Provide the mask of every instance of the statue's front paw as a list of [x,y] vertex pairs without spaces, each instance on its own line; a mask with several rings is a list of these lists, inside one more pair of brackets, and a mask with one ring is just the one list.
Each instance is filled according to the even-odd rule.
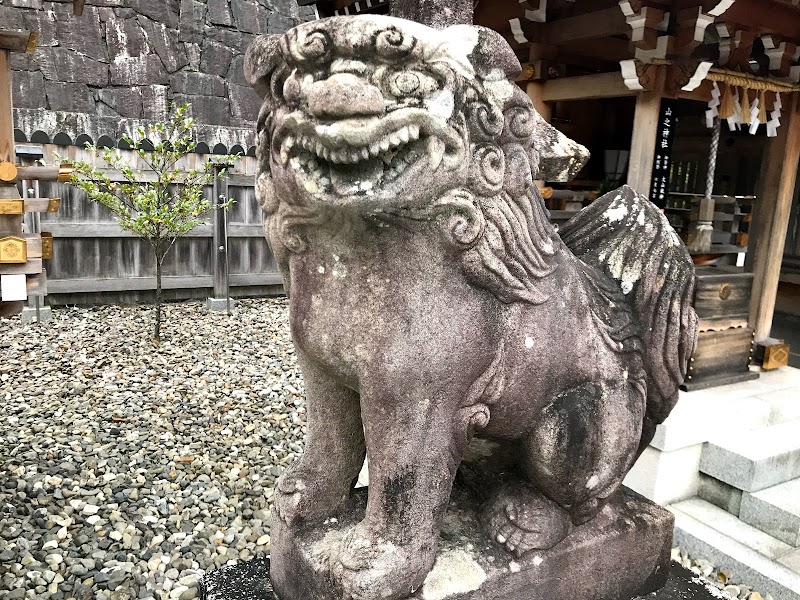
[[345,504],[349,495],[349,485],[336,486],[332,485],[324,486],[321,482],[319,476],[312,473],[307,473],[301,468],[291,468],[278,480],[275,490],[275,508],[280,519],[290,525],[302,519],[307,520],[323,519],[333,515]]
[[345,536],[338,555],[333,555],[331,569],[334,580],[341,590],[343,600],[397,600],[406,598],[421,586],[433,563],[436,552],[432,549],[421,550],[400,546],[376,536],[370,536],[363,525],[359,525]]

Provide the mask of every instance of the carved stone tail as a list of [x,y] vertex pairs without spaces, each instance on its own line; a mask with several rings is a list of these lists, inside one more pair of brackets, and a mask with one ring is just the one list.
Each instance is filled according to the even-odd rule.
[[679,385],[683,382],[697,340],[697,318],[692,305],[695,278],[694,267],[687,249],[665,217],[655,205],[626,185],[599,198],[562,227],[559,234],[571,251],[584,262],[598,269],[616,281],[636,312],[641,329],[647,378],[647,411],[641,448],[648,444],[655,430],[655,424],[663,422],[677,402]]

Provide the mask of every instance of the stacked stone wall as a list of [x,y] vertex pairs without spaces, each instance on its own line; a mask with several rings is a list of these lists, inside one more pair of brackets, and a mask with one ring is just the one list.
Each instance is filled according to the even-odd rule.
[[[126,123],[165,119],[169,102],[190,104],[197,122],[207,126],[209,146],[219,142],[229,146],[240,137],[235,132],[251,130],[259,109],[259,99],[246,83],[242,69],[243,55],[252,38],[261,33],[280,33],[313,16],[313,9],[298,6],[295,0],[87,0],[82,17],[73,17],[71,1],[0,0],[0,28],[39,31],[39,46],[33,54],[12,54],[12,78],[16,133],[28,142],[37,130],[52,138],[59,132],[74,140],[83,133],[96,141],[101,134],[117,140]],[[245,147],[249,140],[239,140]]]

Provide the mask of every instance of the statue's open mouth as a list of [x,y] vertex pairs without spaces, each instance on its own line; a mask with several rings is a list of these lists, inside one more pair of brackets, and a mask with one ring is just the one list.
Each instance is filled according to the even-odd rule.
[[368,194],[374,189],[395,181],[411,169],[415,170],[425,168],[435,172],[446,157],[463,147],[456,132],[441,119],[434,119],[425,111],[407,109],[379,118],[375,117],[343,120],[326,123],[314,122],[297,113],[288,116],[277,132],[277,150],[284,165],[290,165],[298,174],[308,192],[332,192],[340,196]]

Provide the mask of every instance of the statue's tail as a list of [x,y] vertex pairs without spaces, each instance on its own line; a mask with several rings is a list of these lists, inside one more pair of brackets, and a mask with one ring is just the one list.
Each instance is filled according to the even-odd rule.
[[695,271],[687,249],[665,217],[655,205],[626,185],[599,198],[560,228],[561,238],[576,256],[616,281],[634,309],[641,326],[648,388],[647,397],[647,413],[642,442],[642,449],[651,441],[656,425],[666,419],[678,399],[678,389],[685,377],[690,357],[694,351],[697,335],[697,318],[692,305]]

